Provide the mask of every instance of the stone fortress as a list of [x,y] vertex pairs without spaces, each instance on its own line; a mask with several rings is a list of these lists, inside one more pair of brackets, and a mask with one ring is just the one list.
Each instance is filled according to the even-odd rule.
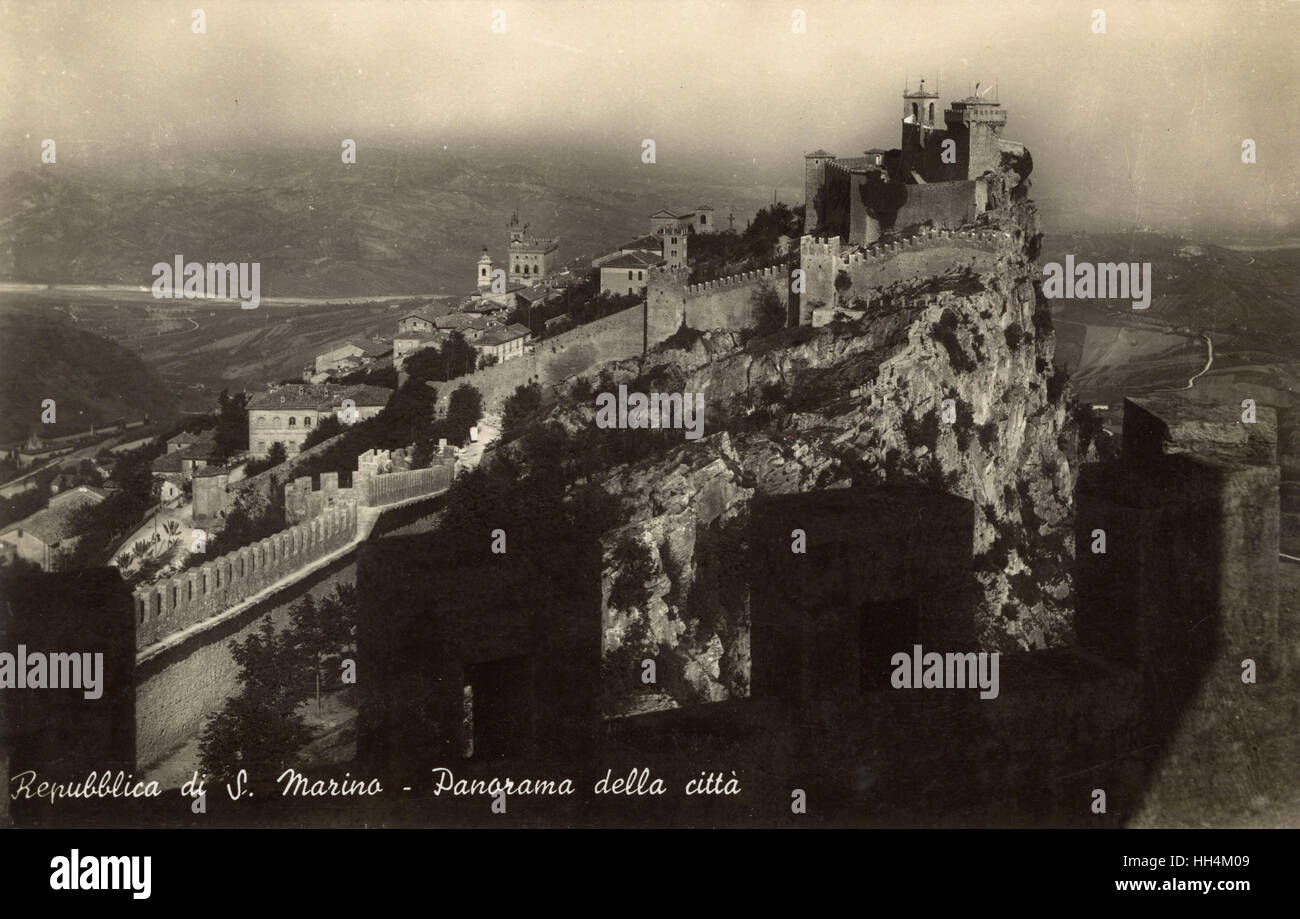
[[[512,531],[510,561],[487,553],[473,572],[446,570],[425,535],[370,539],[359,562],[361,694],[357,762],[395,785],[441,761],[486,774],[523,773],[542,755],[560,763],[638,762],[689,774],[704,761],[743,766],[746,795],[731,812],[666,801],[647,820],[779,823],[793,787],[809,790],[809,824],[1148,825],[1182,821],[1211,804],[1239,814],[1247,802],[1284,793],[1288,776],[1265,775],[1260,763],[1296,758],[1296,624],[1279,568],[1276,421],[1267,409],[1253,427],[1225,412],[1162,398],[1127,402],[1121,460],[1074,467],[1063,391],[1050,380],[1055,335],[1035,264],[1040,238],[1028,193],[1029,151],[1000,137],[1007,114],[981,93],[952,103],[937,126],[938,96],[921,87],[904,95],[901,148],[841,161],[821,151],[806,157],[807,229],[794,260],[694,285],[674,266],[651,270],[645,303],[544,341],[535,353],[472,375],[490,410],[522,383],[540,382],[563,402],[580,379],[605,369],[616,384],[671,379],[671,388],[706,393],[710,412],[738,419],[766,389],[787,391],[780,408],[794,420],[777,439],[760,430],[716,431],[646,466],[607,470],[593,479],[639,512],[602,536],[592,567],[553,575],[544,566],[548,545]],[[285,501],[304,522],[241,555],[123,602],[150,648],[208,617],[209,590],[256,591],[259,576],[300,558],[319,565],[350,544],[364,505],[386,499],[368,481],[350,496],[324,478],[318,491],[296,480]],[[651,548],[644,619],[662,674],[674,674],[675,704],[632,714],[596,710],[610,650],[618,651],[637,612],[613,607],[607,587],[622,574],[611,551],[626,536]],[[136,704],[140,762],[164,751],[229,687],[233,666],[209,644],[190,654],[164,646],[147,661]],[[939,650],[1003,648],[1002,692],[993,702],[943,693],[902,694],[879,684],[888,653],[916,643]],[[739,588],[724,637],[679,599],[702,570],[697,544],[734,548]],[[754,294],[770,287],[787,308],[788,329],[752,350],[736,342],[753,321]],[[215,689],[180,715],[159,715],[198,668]],[[465,687],[475,700],[469,740],[493,758],[462,761]],[[602,824],[627,819],[622,804],[580,818]],[[694,343],[655,350],[685,327],[701,333]],[[791,556],[791,529],[808,531],[808,553]],[[913,476],[908,484],[872,477],[889,465]],[[956,403],[957,423],[937,422],[942,399]],[[475,801],[464,823],[487,821],[486,802]],[[1109,810],[1089,810],[1097,789],[1109,795]],[[1244,661],[1257,666],[1257,682],[1242,680]]]
[[[795,262],[693,284],[668,266],[652,271],[645,303],[548,342],[532,360],[475,375],[490,406],[527,381],[551,387],[559,402],[550,419],[574,422],[578,379],[705,393],[709,410],[730,420],[697,443],[593,478],[636,512],[601,538],[602,556],[590,571],[565,573],[563,602],[518,604],[486,554],[476,595],[418,595],[413,560],[436,556],[422,536],[389,540],[362,559],[363,651],[392,669],[361,703],[360,761],[407,777],[481,739],[501,763],[645,761],[678,776],[717,758],[744,765],[752,798],[708,813],[665,802],[655,816],[667,822],[774,823],[795,787],[819,798],[818,816],[792,825],[1165,825],[1227,818],[1289,793],[1298,777],[1274,766],[1297,759],[1294,579],[1279,565],[1276,421],[1267,408],[1248,426],[1227,408],[1158,397],[1127,400],[1120,460],[1095,463],[1069,419],[1064,384],[1053,372],[1054,330],[1036,262],[1041,238],[1029,193],[1030,152],[1001,137],[1007,113],[980,91],[943,109],[924,85],[905,93],[901,148],[844,160],[821,151],[806,156],[807,224]],[[941,651],[1002,649],[1002,693],[991,702],[958,693],[900,693],[881,683],[892,653],[915,644]],[[662,682],[642,706],[593,712],[607,666],[636,626],[651,639]],[[690,610],[689,588],[705,569],[697,548],[706,542],[736,551],[726,614]],[[747,349],[735,334],[754,325],[754,293],[775,290],[792,327]],[[729,422],[773,405],[764,392],[785,392],[780,436]],[[649,599],[636,610],[615,607],[608,586],[628,575],[643,581]],[[649,549],[649,572],[619,565],[613,549],[628,538]],[[470,728],[458,719],[466,686],[476,702]],[[808,532],[807,555],[791,555],[792,530]],[[703,335],[661,349],[683,326]],[[938,420],[942,401],[957,407],[954,424]],[[614,806],[590,819],[620,822]]]

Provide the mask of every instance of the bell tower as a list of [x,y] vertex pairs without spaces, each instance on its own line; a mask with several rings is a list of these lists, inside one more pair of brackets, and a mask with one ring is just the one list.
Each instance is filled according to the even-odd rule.
[[478,262],[477,289],[481,292],[490,288],[492,280],[493,261],[489,254],[486,246],[484,246]]

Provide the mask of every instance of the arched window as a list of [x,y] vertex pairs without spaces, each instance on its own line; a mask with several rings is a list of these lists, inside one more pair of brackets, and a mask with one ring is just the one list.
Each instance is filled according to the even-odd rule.
[[273,421],[273,427],[278,429],[281,425],[281,420],[280,416],[274,416]]
[[303,420],[303,427],[308,428],[312,427],[312,420],[310,416],[305,416]]
[[917,103],[912,103],[911,106],[912,112],[912,116],[914,120],[919,120],[918,105]]
[[297,424],[297,419],[293,416],[288,417],[288,424],[289,428],[294,428]]
[[266,427],[266,420],[265,416],[261,416],[259,415],[256,422],[256,427],[260,429]]
[[929,104],[928,119],[929,122],[933,123],[934,119],[934,103],[932,102]]

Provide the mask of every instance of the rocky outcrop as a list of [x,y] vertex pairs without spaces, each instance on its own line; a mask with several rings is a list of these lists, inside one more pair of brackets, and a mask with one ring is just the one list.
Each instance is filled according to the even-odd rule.
[[[722,592],[725,610],[703,610],[699,583],[705,542],[713,555],[736,551],[751,497],[848,485],[918,483],[967,498],[977,506],[973,550],[981,597],[975,616],[982,648],[1005,651],[1059,645],[1071,640],[1072,478],[1063,378],[1053,371],[1054,342],[1048,304],[1039,291],[1032,255],[1038,242],[1033,205],[1005,197],[994,215],[1000,239],[991,266],[979,271],[963,265],[923,280],[868,290],[841,289],[842,300],[867,303],[862,319],[793,329],[742,346],[740,335],[714,333],[675,342],[669,349],[602,367],[596,391],[624,382],[632,392],[704,392],[706,436],[658,457],[596,476],[596,483],[622,501],[627,521],[602,537],[606,550],[605,646],[607,654],[628,646],[629,634],[640,649],[672,660],[646,705],[669,705],[745,693],[748,682],[735,676],[747,654],[747,611]],[[566,403],[551,416],[571,430],[593,421],[591,405]],[[618,592],[630,607],[610,606],[611,584],[639,578],[641,593]]]

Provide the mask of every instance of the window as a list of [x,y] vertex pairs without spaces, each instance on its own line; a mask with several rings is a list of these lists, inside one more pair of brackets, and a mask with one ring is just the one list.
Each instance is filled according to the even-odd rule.
[[707,224],[707,214],[700,214],[700,223],[702,226]]
[[266,427],[266,418],[259,415],[256,421],[256,427],[259,429]]
[[303,427],[308,428],[312,427],[312,421],[311,417],[304,417],[303,422]]
[[633,271],[629,269],[628,274],[628,280],[632,280],[633,278]]
[[929,106],[928,117],[928,121],[932,123],[934,120],[934,103],[930,103]]
[[291,415],[288,419],[288,424],[289,428],[294,428],[297,424],[297,419]]
[[273,427],[278,429],[281,425],[281,420],[280,416],[274,416],[273,421]]
[[638,271],[638,280],[644,279],[644,271]]
[[258,441],[257,445],[259,451],[265,451],[266,447],[265,441]]
[[918,106],[917,102],[911,104],[912,116],[914,121],[919,119]]

